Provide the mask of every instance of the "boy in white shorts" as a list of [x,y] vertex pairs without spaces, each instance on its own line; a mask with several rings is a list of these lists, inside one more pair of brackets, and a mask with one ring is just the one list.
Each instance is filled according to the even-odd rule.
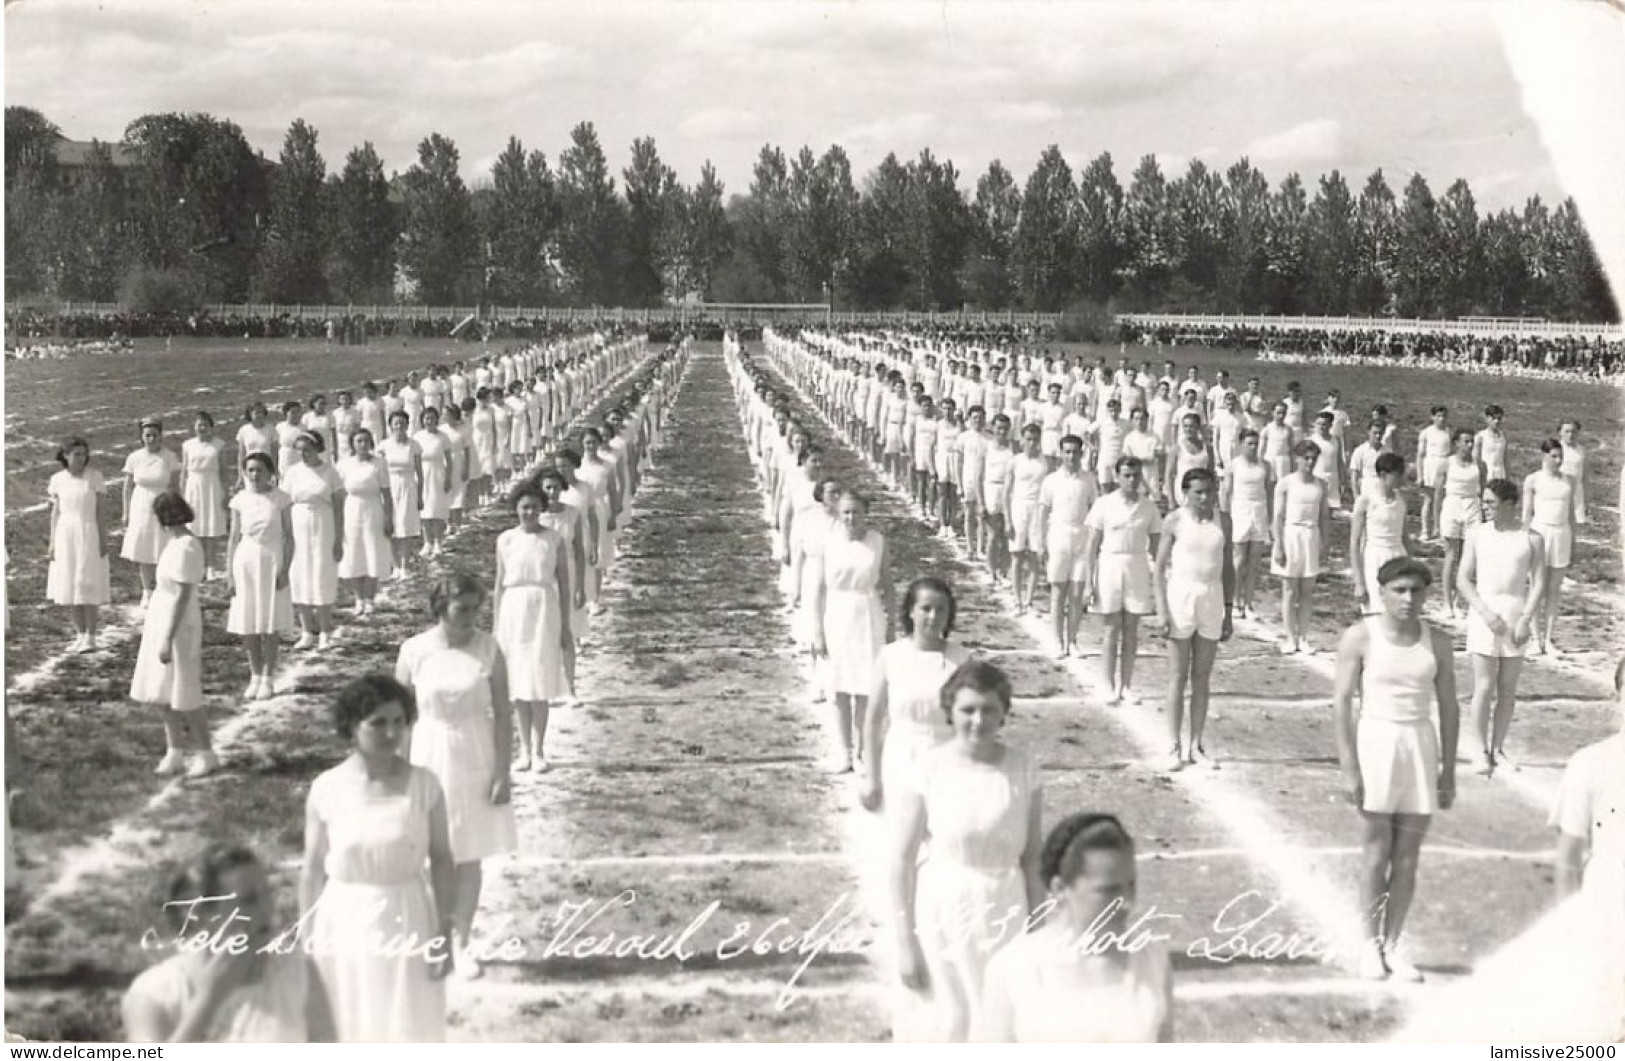
[[984,507],[984,545],[992,580],[996,584],[1006,575],[1009,563],[1008,486],[1014,455],[1010,447],[1011,420],[1002,412],[993,418],[993,438],[984,457],[982,484],[982,499]]
[[[1165,769],[1170,772],[1180,770],[1187,762],[1217,768],[1217,763],[1207,754],[1203,743],[1211,674],[1219,642],[1230,638],[1236,577],[1231,545],[1231,519],[1217,508],[1217,479],[1208,468],[1192,468],[1181,477],[1182,504],[1166,518],[1152,571],[1159,625],[1166,631],[1170,648],[1170,676],[1167,704],[1171,741]],[[1183,755],[1181,743],[1187,681],[1190,689],[1190,736]]]
[[[1364,823],[1361,902],[1371,929],[1359,955],[1359,975],[1371,979],[1398,978],[1418,983],[1424,978],[1399,943],[1414,895],[1420,849],[1434,811],[1451,808],[1455,797],[1455,769],[1459,724],[1451,637],[1421,619],[1431,573],[1423,561],[1401,556],[1383,565],[1378,574],[1384,611],[1347,628],[1339,644],[1335,689],[1336,739],[1345,797],[1360,811]],[[1356,692],[1362,703],[1357,717],[1353,708]]]
[[1434,504],[1434,494],[1445,470],[1445,462],[1451,453],[1451,434],[1447,425],[1448,411],[1447,406],[1435,404],[1430,411],[1431,423],[1419,432],[1415,471],[1421,488],[1421,520],[1423,541],[1434,541],[1437,536],[1436,512]]
[[1040,503],[1040,495],[1043,481],[1050,471],[1048,463],[1041,455],[1041,427],[1035,423],[1029,423],[1022,430],[1023,449],[1011,463],[1006,484],[1010,545],[1013,558],[1012,577],[1017,599],[1017,614],[1023,614],[1029,609],[1037,587],[1039,572],[1038,558],[1043,548],[1043,515]]
[[1282,579],[1282,613],[1285,630],[1281,650],[1282,654],[1314,654],[1316,650],[1306,641],[1312,609],[1313,586],[1324,565],[1330,518],[1326,487],[1312,472],[1320,451],[1315,443],[1306,439],[1294,446],[1295,471],[1277,484],[1273,502],[1274,515],[1272,573]]
[[1045,530],[1046,570],[1051,589],[1051,616],[1057,644],[1058,658],[1066,658],[1075,644],[1084,609],[1083,601],[1085,520],[1099,493],[1095,476],[1081,465],[1083,442],[1076,435],[1068,434],[1060,439],[1061,467],[1047,476],[1041,486],[1040,503]]
[[1084,547],[1086,561],[1084,599],[1095,601],[1095,609],[1103,618],[1102,669],[1110,706],[1120,703],[1139,704],[1141,698],[1132,690],[1139,618],[1155,611],[1149,561],[1162,525],[1161,515],[1146,495],[1140,461],[1124,456],[1117,461],[1118,489],[1098,497],[1085,522],[1088,533]]

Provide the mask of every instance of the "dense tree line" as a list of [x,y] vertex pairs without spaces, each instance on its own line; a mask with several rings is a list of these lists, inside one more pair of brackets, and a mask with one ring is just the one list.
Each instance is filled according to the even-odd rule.
[[1197,160],[1173,176],[1147,155],[1120,181],[1113,156],[1103,153],[1076,171],[1055,145],[1043,151],[1023,181],[997,160],[973,180],[927,149],[906,162],[891,154],[860,181],[843,149],[762,147],[746,191],[729,196],[709,162],[691,187],[663,160],[652,137],[634,141],[628,167],[615,174],[591,122],[576,126],[555,162],[514,138],[473,189],[464,184],[457,145],[439,132],[424,138],[408,171],[389,177],[370,142],[350,150],[339,172],[329,173],[312,126],[295,120],[274,166],[254,153],[235,124],[202,114],[143,115],[124,131],[125,166],[99,143],[70,179],[55,162],[56,126],[33,109],[6,109],[6,277],[11,293],[134,303],[173,300],[462,304],[643,306],[695,296],[714,301],[829,302],[855,309],[1065,309],[1079,303],[1121,310],[1440,317],[1480,314],[1616,321],[1619,315],[1573,200],[1482,213],[1467,182],[1458,179],[1437,195],[1419,173],[1396,189],[1381,170],[1353,182],[1338,170],[1307,180],[1293,173],[1274,186],[1244,157],[1220,172]]

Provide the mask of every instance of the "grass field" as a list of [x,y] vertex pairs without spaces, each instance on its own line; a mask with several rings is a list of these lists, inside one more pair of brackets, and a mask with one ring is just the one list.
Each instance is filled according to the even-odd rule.
[[[722,363],[712,346],[697,354],[630,522],[580,674],[588,708],[556,715],[549,744],[555,770],[518,781],[521,856],[490,866],[482,923],[491,935],[521,939],[522,955],[452,993],[454,1034],[462,1039],[875,1039],[888,1034],[882,970],[872,956],[827,943],[799,975],[807,953],[717,956],[725,937],[800,934],[872,882],[876,822],[855,806],[855,791],[817,769],[827,735],[793,656],[757,492]],[[344,753],[321,719],[325,696],[345,675],[391,665],[399,642],[426,622],[416,588],[390,588],[373,623],[344,627],[341,649],[318,662],[294,661],[292,695],[244,707],[233,701],[246,669],[235,639],[223,635],[225,598],[218,584],[205,593],[207,693],[228,770],[203,782],[162,782],[149,772],[163,746],[159,722],[124,701],[135,641],[90,656],[58,658],[67,626],[43,601],[43,487],[59,435],[89,433],[105,474],[121,465],[139,417],[158,413],[184,427],[201,404],[223,421],[249,401],[309,396],[448,358],[440,343],[327,354],[317,343],[143,347],[135,357],[20,364],[7,372],[8,695],[25,757],[27,804],[17,837],[29,907],[7,926],[7,1028],[35,1038],[118,1039],[117,995],[150,960],[138,940],[154,918],[163,862],[211,836],[238,836],[281,864],[287,900],[301,847],[302,805],[310,779]],[[1165,676],[1162,644],[1142,644],[1143,708],[1111,712],[1091,702],[1094,660],[1062,665],[1042,653],[1041,633],[893,497],[878,508],[900,581],[929,569],[960,588],[962,641],[1011,671],[1019,698],[1011,739],[1036,751],[1045,769],[1046,822],[1083,806],[1117,809],[1141,844],[1141,899],[1176,917],[1181,1039],[1370,1041],[1392,1032],[1425,990],[1359,984],[1318,963],[1262,954],[1225,962],[1188,954],[1224,944],[1216,919],[1238,895],[1260,919],[1250,932],[1323,937],[1352,904],[1356,825],[1336,799],[1327,664],[1271,654],[1272,602],[1220,652],[1212,746],[1225,765],[1217,774],[1159,776],[1142,765],[1162,739],[1154,696]],[[1621,413],[1614,388],[1446,375],[1259,365],[1238,354],[1178,348],[1175,361],[1263,376],[1268,394],[1295,377],[1311,398],[1336,385],[1354,416],[1385,400],[1410,436],[1434,399],[1464,410],[1495,401],[1507,407],[1515,472],[1531,469],[1530,446],[1570,413],[1586,422],[1595,525],[1582,538],[1579,587],[1563,620],[1579,656],[1529,666],[1514,742],[1530,765],[1494,782],[1464,775],[1459,806],[1434,824],[1413,919],[1421,963],[1437,981],[1453,981],[1536,918],[1551,893],[1545,809],[1566,755],[1614,725],[1604,657],[1622,642],[1614,541]],[[560,955],[561,903],[609,904],[630,888],[636,898],[608,909],[597,931],[672,935],[718,904],[692,934],[693,954],[664,961]],[[445,562],[489,574],[491,545],[509,517],[489,511],[451,542]],[[1355,613],[1346,579],[1324,585],[1314,631],[1322,645]],[[873,470],[818,424],[839,476],[880,492]],[[133,572],[115,560],[119,600],[136,595]],[[782,1010],[778,997],[793,978],[801,989]]]

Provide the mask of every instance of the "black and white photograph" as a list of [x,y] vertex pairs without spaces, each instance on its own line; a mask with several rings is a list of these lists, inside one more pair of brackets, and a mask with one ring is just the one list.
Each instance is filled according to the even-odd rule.
[[1015,0],[467,0],[7,0],[4,19],[4,1031],[13,1043],[746,1042],[1389,1043],[1575,1045],[1606,1058],[1625,1038],[1625,14],[1621,0]]

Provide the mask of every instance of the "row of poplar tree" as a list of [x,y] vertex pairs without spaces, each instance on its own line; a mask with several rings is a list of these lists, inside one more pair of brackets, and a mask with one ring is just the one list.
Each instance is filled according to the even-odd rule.
[[6,108],[6,280],[10,294],[131,303],[155,300],[373,303],[648,306],[695,296],[712,301],[826,302],[853,309],[1063,309],[1081,304],[1127,310],[1451,317],[1473,314],[1576,320],[1618,320],[1600,265],[1572,199],[1481,214],[1468,183],[1458,179],[1437,196],[1419,173],[1397,191],[1380,170],[1353,184],[1337,170],[1306,180],[1294,172],[1274,187],[1245,157],[1221,171],[1196,160],[1174,177],[1147,155],[1122,182],[1111,154],[1102,153],[1076,172],[1055,146],[1044,151],[1023,182],[997,160],[972,183],[928,149],[906,162],[891,154],[860,181],[840,145],[818,154],[763,146],[744,194],[729,194],[709,162],[690,187],[661,158],[653,138],[637,139],[617,180],[592,123],[578,124],[554,162],[512,137],[488,176],[467,186],[454,141],[436,132],[423,140],[409,170],[389,176],[370,142],[351,149],[338,172],[329,172],[310,124],[294,121],[275,165],[254,152],[236,124],[203,114],[149,114],[129,124],[121,145],[97,144],[71,175],[58,161],[59,130],[37,110]]

